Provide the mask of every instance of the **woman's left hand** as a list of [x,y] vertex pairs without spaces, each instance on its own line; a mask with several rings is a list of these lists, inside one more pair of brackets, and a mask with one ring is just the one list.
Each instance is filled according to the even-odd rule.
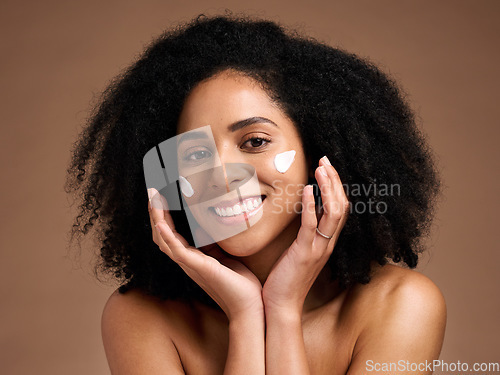
[[[262,295],[266,311],[276,310],[301,314],[305,299],[312,285],[330,257],[341,231],[347,219],[349,208],[349,202],[346,196],[339,176],[335,169],[330,164],[327,158],[323,157],[320,161],[320,165],[315,172],[316,179],[320,187],[323,212],[318,224],[313,193],[311,184],[303,189],[302,202],[301,225],[297,237],[289,248],[285,250],[273,267],[263,287]],[[329,240],[316,232],[316,227],[324,234],[333,237]],[[326,172],[326,176],[322,175],[322,171]]]

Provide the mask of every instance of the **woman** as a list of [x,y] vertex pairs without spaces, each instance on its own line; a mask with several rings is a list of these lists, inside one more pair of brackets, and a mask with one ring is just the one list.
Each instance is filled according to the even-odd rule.
[[[109,86],[75,148],[67,185],[68,191],[82,191],[81,211],[72,230],[75,237],[86,235],[98,220],[102,244],[100,268],[124,282],[107,302],[101,319],[104,346],[112,374],[294,374],[431,373],[428,363],[440,356],[447,313],[442,293],[429,279],[413,270],[423,249],[419,239],[428,232],[440,183],[430,151],[395,83],[370,63],[348,53],[295,34],[271,22],[226,16],[209,18],[201,17],[158,38],[135,64]],[[195,247],[198,238],[185,214],[169,209],[165,195],[144,183],[143,156],[163,141],[208,127],[222,168],[236,162],[254,168],[261,197],[246,212],[259,212],[259,217],[244,230]],[[221,191],[219,197],[237,190],[230,187],[244,180],[224,169],[220,180],[207,179],[203,193]],[[197,161],[210,155],[205,149],[181,153],[189,156],[186,160]],[[236,216],[235,211],[213,205],[212,217]],[[183,190],[184,202],[199,189],[190,185]],[[283,169],[277,161],[280,155],[291,155]]]

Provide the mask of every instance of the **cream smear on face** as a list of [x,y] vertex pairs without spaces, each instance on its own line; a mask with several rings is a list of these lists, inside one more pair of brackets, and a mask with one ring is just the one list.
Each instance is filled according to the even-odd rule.
[[291,151],[287,151],[277,154],[274,159],[274,165],[277,171],[281,173],[285,173],[290,167],[294,160],[294,159],[296,152],[295,150],[289,150]]
[[191,184],[189,182],[185,177],[179,175],[179,179],[181,191],[182,191],[183,195],[187,197],[191,197],[194,193],[194,191]]

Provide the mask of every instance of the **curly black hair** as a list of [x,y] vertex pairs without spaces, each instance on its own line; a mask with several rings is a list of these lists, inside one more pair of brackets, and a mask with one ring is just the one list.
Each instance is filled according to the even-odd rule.
[[[142,162],[146,152],[163,140],[176,135],[176,125],[186,97],[199,82],[227,69],[236,70],[256,80],[294,123],[302,137],[306,154],[314,161],[326,154],[338,172],[345,186],[352,209],[328,263],[332,276],[344,288],[357,283],[369,283],[372,263],[402,262],[411,268],[416,267],[419,253],[423,252],[422,237],[428,234],[441,184],[434,157],[402,91],[397,84],[368,60],[302,35],[272,21],[227,14],[210,17],[202,15],[163,34],[154,40],[132,66],[112,81],[99,100],[73,149],[65,187],[66,192],[74,194],[81,202],[71,233],[70,243],[85,236],[94,228],[101,246],[99,259],[95,265],[96,274],[112,275],[120,281],[120,293],[135,287],[162,299],[194,299],[216,307],[212,299],[173,262],[152,240]],[[186,219],[172,212],[178,231],[188,239],[189,233]],[[376,186],[398,186],[397,192],[381,194]],[[363,187],[361,195],[348,187]],[[370,202],[380,209],[366,210]]]

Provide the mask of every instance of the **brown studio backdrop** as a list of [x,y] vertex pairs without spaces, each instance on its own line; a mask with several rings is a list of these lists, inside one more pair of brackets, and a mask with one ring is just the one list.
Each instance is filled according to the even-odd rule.
[[[0,7],[2,48],[1,71],[2,142],[1,153],[1,270],[0,371],[5,374],[109,374],[100,335],[100,316],[103,305],[115,286],[100,284],[92,278],[87,255],[82,258],[82,271],[65,258],[68,231],[75,211],[70,211],[63,186],[71,145],[86,117],[93,95],[103,89],[108,81],[130,63],[150,40],[164,29],[203,13],[210,15],[222,13],[226,8],[276,20],[328,43],[369,58],[398,80],[407,93],[436,154],[445,184],[445,199],[439,207],[427,254],[418,268],[443,290],[448,305],[448,325],[441,359],[448,362],[499,362],[500,332],[498,321],[500,315],[497,225],[499,180],[497,172],[499,156],[496,144],[499,134],[497,110],[499,80],[498,19],[500,3],[496,1],[354,1],[348,2],[316,1],[309,5],[279,1],[274,3],[258,0],[253,2],[195,1],[183,4],[166,1],[88,1],[82,2],[47,1],[3,2]],[[96,250],[89,241],[83,249],[84,254]]]

